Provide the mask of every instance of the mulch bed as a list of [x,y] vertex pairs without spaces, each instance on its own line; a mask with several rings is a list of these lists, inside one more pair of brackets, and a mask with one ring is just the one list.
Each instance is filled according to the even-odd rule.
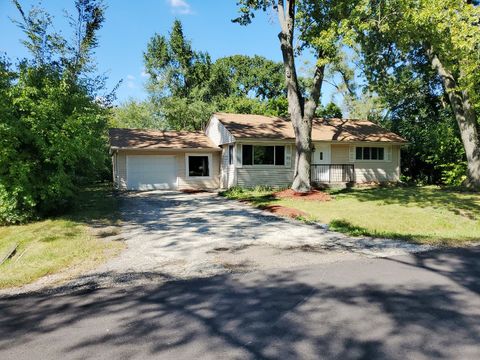
[[324,192],[317,190],[312,190],[306,193],[295,192],[295,191],[291,189],[287,189],[282,191],[274,193],[274,197],[278,199],[300,199],[304,200],[323,201],[329,201],[332,199],[330,195]]
[[279,205],[269,205],[261,207],[262,210],[265,210],[277,215],[286,217],[295,218],[302,217],[306,217],[309,215],[305,212],[297,209],[294,209],[286,207]]

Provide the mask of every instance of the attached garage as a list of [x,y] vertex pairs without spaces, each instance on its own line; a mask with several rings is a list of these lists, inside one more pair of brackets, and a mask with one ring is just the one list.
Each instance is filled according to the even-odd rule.
[[126,157],[127,179],[127,190],[143,190],[176,189],[177,185],[176,168],[176,163],[175,156],[155,155],[130,155]]
[[114,184],[118,189],[140,191],[171,189],[181,190],[186,189],[215,189],[219,188],[221,148],[217,146],[204,134],[200,132],[174,132],[133,129],[110,129],[110,147],[112,158]]

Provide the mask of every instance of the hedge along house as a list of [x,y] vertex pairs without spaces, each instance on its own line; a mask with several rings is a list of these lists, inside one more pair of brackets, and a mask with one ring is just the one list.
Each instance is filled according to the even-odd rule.
[[[110,140],[115,183],[118,188],[136,190],[203,188],[207,189],[226,188],[239,185],[246,187],[259,185],[272,186],[290,186],[293,180],[295,165],[295,138],[291,122],[283,118],[255,115],[216,113],[211,118],[204,132],[166,132],[125,129],[110,129]],[[312,140],[314,147],[312,155],[312,182],[317,184],[383,182],[397,182],[400,177],[400,149],[406,142],[403,138],[369,121],[363,120],[327,119],[314,119],[312,130]]]

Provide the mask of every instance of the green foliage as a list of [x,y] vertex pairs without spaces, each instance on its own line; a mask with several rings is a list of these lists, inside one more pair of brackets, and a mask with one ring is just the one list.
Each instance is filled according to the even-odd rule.
[[142,102],[131,99],[112,109],[111,115],[110,126],[113,127],[137,128],[148,129],[164,129],[166,125],[161,117],[156,112],[151,102]]
[[444,183],[442,164],[463,162],[465,157],[457,126],[450,109],[446,104],[440,80],[431,69],[426,58],[416,52],[411,52],[406,59],[403,54],[391,54],[392,58],[387,56],[373,64],[366,63],[367,74],[370,82],[370,90],[379,96],[377,100],[388,111],[377,120],[382,125],[403,136],[409,141],[409,145],[402,150],[402,172],[412,180],[422,183]]
[[442,171],[442,182],[447,185],[459,187],[462,186],[467,178],[466,173],[467,166],[466,162],[462,162],[458,163],[440,164],[439,167]]
[[189,98],[196,97],[204,101],[211,101],[210,89],[204,85],[209,83],[212,65],[209,55],[201,52],[197,52],[193,50],[189,41],[184,37],[182,24],[179,20],[175,20],[169,38],[156,34],[152,37],[147,46],[147,50],[144,54],[144,59],[146,71],[149,75],[149,82],[147,88],[155,99],[160,99],[168,96]]
[[220,99],[218,103],[218,109],[225,112],[245,114],[251,114],[275,116],[288,116],[288,103],[286,97],[273,98],[266,101],[261,101],[255,98],[230,96],[230,97],[224,99]]
[[352,41],[349,36],[348,32],[344,31],[344,27],[348,19],[355,16],[354,9],[358,1],[346,0],[307,0],[307,1],[297,1],[297,14],[296,18],[299,31],[299,38],[302,43],[302,48],[307,48],[312,49],[317,56],[317,65],[328,65],[334,67],[341,62],[342,56],[342,47],[346,45],[351,45]]
[[330,101],[325,107],[321,106],[318,107],[316,111],[316,115],[319,117],[328,119],[329,118],[342,118],[342,112],[340,108],[334,103]]
[[49,31],[51,25],[50,18],[37,8],[26,14],[17,2],[23,20],[22,27],[28,38],[27,45],[33,56],[33,60],[23,60],[14,71],[4,59],[0,64],[1,79],[0,84],[0,223],[18,223],[32,218],[62,211],[69,206],[79,186],[95,179],[104,168],[107,151],[106,129],[107,125],[107,110],[95,100],[96,94],[87,74],[92,71],[90,55],[96,43],[95,31],[99,29],[103,20],[103,6],[95,1],[79,0],[75,2],[79,13],[78,42],[70,44],[58,35],[51,35]]
[[420,1],[398,0],[379,1],[375,0],[365,0],[358,3],[355,11],[359,16],[351,17],[345,31],[360,45],[364,72],[369,83],[368,90],[378,96],[377,103],[386,110],[382,116],[377,118],[381,124],[404,136],[411,143],[402,153],[402,170],[409,179],[424,183],[457,184],[465,178],[460,172],[466,159],[458,127],[448,101],[448,97],[436,72],[432,70],[427,50],[432,48],[458,80],[460,89],[469,92],[470,97],[474,99],[479,92],[478,82],[479,78],[478,45],[480,38],[480,27],[471,25],[478,23],[479,10],[463,1],[424,0]]
[[164,99],[161,104],[161,108],[162,110],[168,125],[168,129],[177,130],[201,130],[212,114],[215,110],[215,105],[204,101],[179,97],[169,97]]
[[256,206],[266,205],[274,199],[273,193],[281,189],[275,189],[271,187],[265,186],[257,186],[250,188],[244,188],[239,186],[235,186],[219,194],[227,199],[234,200],[246,201],[250,202]]
[[[146,70],[149,75],[147,90],[150,96],[147,102],[140,104],[125,103],[115,111],[114,123],[121,127],[130,127],[132,123],[148,127],[162,128],[178,130],[200,130],[215,111],[233,112],[272,115],[286,115],[288,106],[286,101],[282,65],[262,57],[237,55],[221,58],[213,63],[208,53],[195,51],[184,35],[182,24],[176,20],[168,37],[156,34],[149,41],[144,57]],[[153,120],[148,122],[145,116],[151,116]],[[135,120],[129,120],[126,116],[132,116]]]
[[283,69],[283,65],[281,64],[256,55],[252,57],[241,55],[236,55],[218,59],[214,65],[215,69],[227,80],[228,86],[228,93],[222,95],[241,97],[245,98],[250,96],[262,100],[272,99],[285,96],[285,90]]

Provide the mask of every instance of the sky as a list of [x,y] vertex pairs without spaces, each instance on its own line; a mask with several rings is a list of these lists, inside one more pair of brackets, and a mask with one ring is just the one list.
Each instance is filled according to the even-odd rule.
[[[279,31],[277,22],[273,13],[257,13],[253,23],[248,26],[241,26],[230,21],[237,16],[236,0],[104,0],[107,6],[105,23],[99,34],[99,47],[95,50],[99,73],[104,73],[108,76],[107,87],[110,91],[119,81],[124,80],[117,91],[117,103],[121,103],[130,98],[141,100],[147,97],[144,85],[146,79],[143,64],[143,54],[150,38],[156,33],[167,35],[175,18],[182,21],[186,37],[191,40],[194,49],[208,52],[214,60],[220,57],[238,54],[247,55],[260,55],[275,61],[281,61],[281,54],[277,35]],[[21,41],[25,36],[11,19],[19,19],[18,11],[10,0],[0,0],[0,52],[6,53],[13,62],[28,55]],[[54,16],[54,29],[68,35],[68,25],[64,17],[64,10],[73,14],[73,0],[43,0],[40,5]],[[327,104],[332,98],[333,88],[327,84],[324,88],[322,102]],[[39,0],[19,0],[25,10],[34,5],[39,4]],[[302,63],[297,63],[297,67],[302,68]]]

